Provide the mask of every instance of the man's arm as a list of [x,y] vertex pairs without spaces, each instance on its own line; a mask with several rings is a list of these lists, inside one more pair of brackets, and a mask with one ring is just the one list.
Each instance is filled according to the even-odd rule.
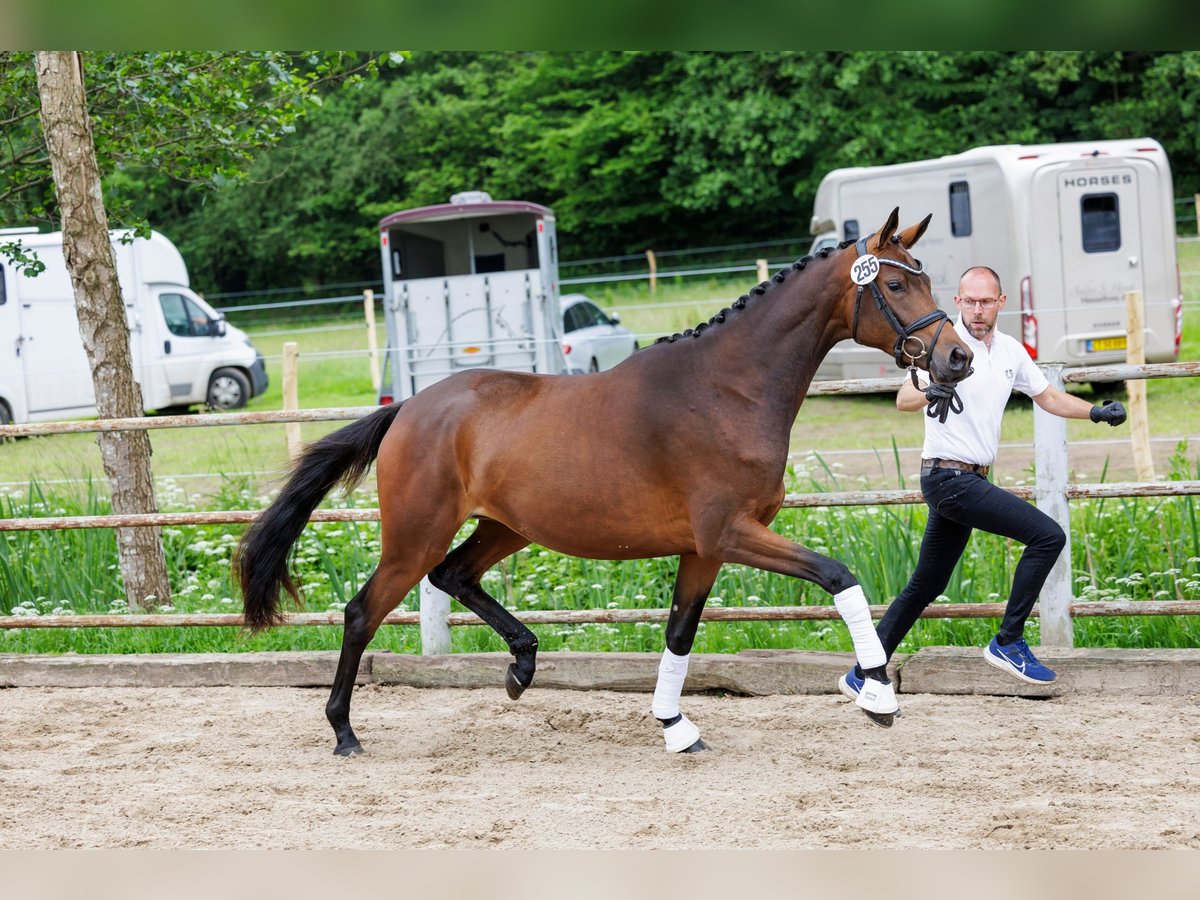
[[1119,425],[1125,421],[1126,415],[1123,405],[1116,401],[1109,400],[1098,406],[1094,406],[1082,398],[1063,391],[1052,386],[1048,387],[1033,398],[1034,402],[1045,411],[1064,418],[1079,419],[1089,419],[1094,422],[1104,421],[1113,426]]
[[928,401],[923,391],[914,386],[910,379],[906,379],[902,384],[897,394],[896,405],[899,410],[908,412],[922,410],[926,408]]

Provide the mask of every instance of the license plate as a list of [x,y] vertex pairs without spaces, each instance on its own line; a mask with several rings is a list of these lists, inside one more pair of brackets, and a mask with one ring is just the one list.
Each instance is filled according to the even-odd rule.
[[1085,342],[1086,352],[1097,352],[1118,350],[1122,350],[1126,349],[1127,341],[1126,336],[1089,340]]

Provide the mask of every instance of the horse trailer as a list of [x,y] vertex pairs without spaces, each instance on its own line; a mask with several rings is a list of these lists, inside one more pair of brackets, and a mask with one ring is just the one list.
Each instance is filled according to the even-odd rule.
[[[1182,329],[1182,296],[1176,250],[1172,178],[1166,154],[1157,140],[1143,139],[1052,144],[987,146],[940,158],[892,165],[835,169],[825,176],[818,188],[811,225],[815,249],[860,237],[860,228],[881,220],[897,204],[905,213],[935,213],[921,244],[921,257],[941,307],[957,319],[954,302],[959,276],[972,265],[987,265],[997,272],[1008,300],[997,326],[1021,341],[1036,362],[1078,366],[1125,362],[1126,334],[1126,292],[1141,291],[1147,362],[1169,362],[1178,359]],[[896,373],[894,361],[885,354],[844,341],[829,354],[817,377],[824,379],[879,377]]]
[[455,372],[479,368],[558,374],[567,370],[562,345],[555,220],[551,209],[526,201],[493,201],[486,192],[469,192],[453,195],[449,203],[398,211],[379,222],[387,342],[379,398],[381,404],[402,400]]
[[[144,410],[162,410],[203,404],[222,409],[238,408],[268,388],[264,361],[243,332],[231,326],[189,287],[188,273],[181,254],[169,239],[154,231],[147,240],[121,231],[110,233],[127,318],[134,377],[140,384]],[[78,322],[74,292],[64,256],[62,232],[39,233],[33,228],[3,229],[0,237],[19,240],[24,249],[33,251],[46,268],[35,276],[0,262],[0,420],[21,423],[96,415],[93,381]]]

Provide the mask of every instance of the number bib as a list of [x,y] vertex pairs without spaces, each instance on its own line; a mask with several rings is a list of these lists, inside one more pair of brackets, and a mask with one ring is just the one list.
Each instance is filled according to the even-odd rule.
[[852,266],[851,271],[852,280],[859,285],[865,285],[870,283],[879,275],[880,265],[878,258],[871,254],[864,254],[856,259]]

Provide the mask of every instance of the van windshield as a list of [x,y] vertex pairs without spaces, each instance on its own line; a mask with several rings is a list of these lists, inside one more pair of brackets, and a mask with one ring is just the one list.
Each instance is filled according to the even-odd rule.
[[210,319],[205,311],[183,294],[165,293],[160,295],[160,305],[169,331],[176,336],[206,336],[210,334],[209,327]]

